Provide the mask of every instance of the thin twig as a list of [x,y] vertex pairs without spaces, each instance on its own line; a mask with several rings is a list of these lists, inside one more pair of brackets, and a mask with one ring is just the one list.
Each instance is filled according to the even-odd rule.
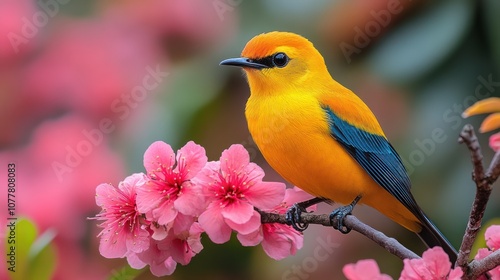
[[491,185],[492,184],[497,180],[500,175],[500,151],[497,151],[495,155],[491,162],[489,167],[486,173],[486,176]]
[[[408,259],[419,258],[419,256],[405,247],[395,239],[387,236],[381,232],[365,224],[352,215],[348,215],[343,219],[343,224],[347,227],[362,234],[382,247],[392,254],[402,259]],[[317,224],[330,227],[331,223],[329,215],[325,214],[317,215],[310,213],[301,213],[301,221],[310,224]],[[282,215],[274,213],[270,213],[259,211],[261,215],[261,219],[262,223],[279,223],[286,224],[287,222],[284,214]]]
[[480,276],[492,269],[500,265],[500,250],[497,250],[483,259],[481,260],[473,260],[469,265],[469,274],[464,277],[464,279],[476,279]]
[[472,178],[476,186],[476,193],[467,225],[457,259],[457,266],[461,267],[464,272],[464,279],[476,279],[471,275],[482,275],[486,270],[481,273],[476,271],[477,266],[469,265],[468,261],[470,257],[472,247],[481,227],[481,224],[492,189],[492,183],[498,178],[500,157],[496,154],[485,175],[483,163],[482,164],[483,157],[479,143],[472,126],[467,123],[460,134],[459,142],[465,144],[471,153],[471,159],[473,166]]

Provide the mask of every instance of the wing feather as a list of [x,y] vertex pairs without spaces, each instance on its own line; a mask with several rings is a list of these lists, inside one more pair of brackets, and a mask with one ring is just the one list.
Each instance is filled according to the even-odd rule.
[[370,133],[360,129],[337,116],[328,105],[322,106],[326,114],[329,122],[330,133],[363,168],[376,182],[396,198],[411,211],[415,213],[420,213],[420,209],[414,199],[410,192],[411,184],[404,166],[400,157],[392,146],[384,136]]

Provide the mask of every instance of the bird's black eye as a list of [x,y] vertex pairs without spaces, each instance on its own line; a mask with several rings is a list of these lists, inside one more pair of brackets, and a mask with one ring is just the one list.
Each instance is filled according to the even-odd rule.
[[289,60],[288,56],[284,53],[280,52],[273,55],[272,60],[273,64],[277,67],[281,68],[287,65],[287,64]]

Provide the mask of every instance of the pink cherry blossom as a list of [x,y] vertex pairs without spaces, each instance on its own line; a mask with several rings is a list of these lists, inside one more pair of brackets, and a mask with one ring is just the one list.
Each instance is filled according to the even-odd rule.
[[[481,260],[488,256],[492,253],[500,248],[500,225],[492,225],[487,229],[485,233],[485,237],[486,243],[489,248],[490,249],[484,248],[479,249],[477,254],[475,257],[476,260]],[[499,266],[489,271],[492,280],[500,280],[500,266]]]
[[423,254],[421,259],[404,259],[404,267],[399,280],[422,280],[431,279],[436,280],[447,279],[451,280],[453,279],[460,280],[463,273],[460,268],[451,269],[451,263],[448,256],[441,247],[435,247],[425,251]]
[[102,184],[97,187],[96,192],[96,202],[98,206],[102,207],[102,211],[95,218],[104,222],[99,225],[104,228],[99,235],[101,238],[99,249],[102,256],[109,258],[118,258],[126,256],[128,252],[139,253],[149,248],[149,233],[143,224],[141,215],[137,210],[136,201],[136,189],[147,181],[143,173],[137,173],[126,178],[117,188],[109,184]]
[[361,260],[354,264],[348,264],[343,267],[343,272],[347,279],[352,280],[392,280],[391,277],[385,274],[381,274],[378,266],[376,262],[370,258],[366,260]]
[[500,133],[496,133],[496,134],[491,135],[489,139],[489,146],[496,152],[500,151]]
[[[263,248],[267,255],[274,259],[279,260],[283,259],[291,255],[295,255],[297,251],[303,246],[303,235],[288,225],[276,223],[265,223],[256,231],[246,235],[239,233],[237,236],[242,245],[247,246],[254,246],[261,243]],[[283,201],[278,205],[271,209],[261,209],[265,211],[280,214],[285,214],[288,209],[295,203],[304,201],[314,198],[297,187],[292,188],[294,189],[286,189]],[[317,209],[315,205],[308,208],[309,211]]]
[[175,270],[177,263],[173,259],[168,251],[159,248],[161,242],[151,238],[148,240],[150,241],[149,248],[145,251],[138,253],[126,258],[132,268],[139,268],[144,267],[144,263],[150,266],[150,270],[152,274],[159,277],[167,275],[171,275]]
[[209,204],[206,210],[199,217],[199,223],[214,243],[223,243],[228,241],[232,230],[242,234],[249,234],[258,230],[261,225],[260,214],[253,208],[266,209],[272,208],[280,202],[284,195],[285,187],[284,183],[268,182],[263,182],[264,171],[254,163],[250,162],[248,153],[242,145],[233,145],[223,152],[219,162],[209,162],[200,173],[196,180],[202,185],[203,192]]
[[161,141],[157,141],[150,145],[144,155],[144,165],[146,169],[148,178],[147,182],[137,191],[137,202],[138,210],[144,213],[150,212],[154,220],[160,225],[165,226],[174,221],[179,212],[185,215],[196,216],[200,214],[205,205],[203,198],[200,194],[199,187],[191,181],[205,165],[207,160],[204,148],[191,141],[179,150],[176,156],[171,147],[171,146]]
[[500,225],[491,225],[485,232],[485,237],[487,246],[493,251],[499,250],[500,246]]
[[[479,249],[475,257],[473,258],[476,260],[481,260],[490,255],[493,252],[486,248],[482,248],[480,249]],[[500,266],[497,266],[497,267],[489,271],[490,279],[495,280],[500,280]],[[483,275],[481,279],[486,279]]]
[[187,265],[195,255],[199,253],[203,248],[201,241],[201,234],[203,231],[199,224],[191,222],[191,226],[186,230],[176,232],[178,228],[174,227],[166,238],[159,243],[158,248],[162,250],[168,251],[174,261],[183,265]]

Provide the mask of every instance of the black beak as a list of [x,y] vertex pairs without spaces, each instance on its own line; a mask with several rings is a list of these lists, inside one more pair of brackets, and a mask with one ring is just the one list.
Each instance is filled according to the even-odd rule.
[[252,68],[260,70],[260,69],[269,68],[266,65],[254,62],[252,59],[242,57],[240,58],[234,58],[226,59],[220,62],[220,65],[225,65],[243,67]]

